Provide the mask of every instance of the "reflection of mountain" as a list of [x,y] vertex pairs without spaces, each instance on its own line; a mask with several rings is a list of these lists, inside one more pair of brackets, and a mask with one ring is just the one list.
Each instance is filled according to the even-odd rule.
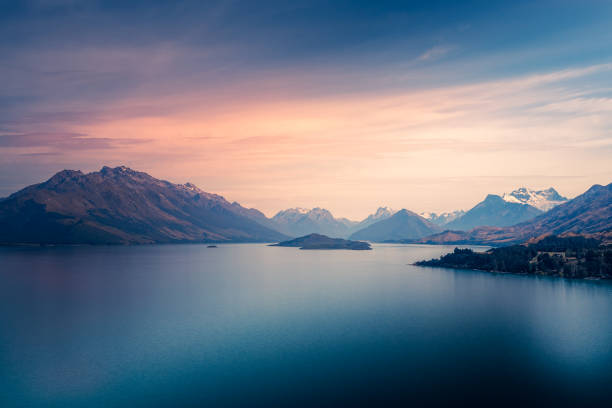
[[406,239],[414,239],[426,236],[436,232],[441,231],[439,227],[433,224],[417,214],[407,210],[403,209],[392,216],[377,222],[352,234],[349,239],[364,240],[377,242]]
[[105,244],[231,241],[235,242],[254,241],[278,241],[285,236],[254,221],[258,216],[259,211],[246,209],[235,203],[231,204],[221,196],[205,192],[190,183],[179,185],[156,179],[145,173],[135,171],[125,167],[110,168],[105,166],[101,171],[85,174],[79,171],[64,170],[58,173],[46,182],[30,186],[13,194],[0,203],[0,242],[13,243]]

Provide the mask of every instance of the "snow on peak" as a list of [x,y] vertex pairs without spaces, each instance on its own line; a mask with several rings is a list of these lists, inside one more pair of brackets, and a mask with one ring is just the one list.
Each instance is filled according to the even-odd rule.
[[448,223],[460,217],[466,213],[462,210],[456,210],[456,211],[436,213],[434,212],[423,212],[419,213],[420,216],[437,225],[443,225]]
[[547,211],[554,207],[567,201],[568,199],[562,196],[553,188],[542,190],[533,190],[525,187],[521,187],[509,193],[504,193],[502,197],[505,201],[514,203],[527,204],[539,209],[543,211]]
[[328,210],[323,208],[315,207],[307,213],[307,217],[312,220],[319,221],[335,221],[335,220],[332,214]]
[[396,213],[396,211],[390,208],[385,206],[386,207],[379,207],[375,213],[372,218],[376,219],[385,217],[389,217],[394,214]]
[[299,207],[294,207],[296,208],[291,208],[283,211],[287,213],[302,214],[307,214],[311,211],[310,210],[305,208]]

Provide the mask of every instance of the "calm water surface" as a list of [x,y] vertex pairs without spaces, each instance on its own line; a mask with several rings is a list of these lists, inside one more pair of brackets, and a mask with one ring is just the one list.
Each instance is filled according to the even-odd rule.
[[0,248],[0,407],[227,406],[333,406],[382,405],[491,404],[612,406],[612,285],[608,283],[490,274],[482,272],[424,268],[407,265],[415,261],[447,253],[452,247],[375,245],[373,251],[310,251],[252,244],[222,245],[213,250],[201,245],[114,247]]

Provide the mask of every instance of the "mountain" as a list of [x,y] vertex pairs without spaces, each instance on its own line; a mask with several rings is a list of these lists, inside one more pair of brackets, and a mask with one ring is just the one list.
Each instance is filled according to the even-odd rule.
[[420,243],[461,243],[501,245],[520,243],[548,235],[570,236],[579,234],[597,238],[607,241],[612,240],[612,183],[605,186],[595,185],[581,195],[555,207],[548,211],[528,221],[507,227],[479,227],[468,232],[454,231],[448,231],[421,239]]
[[141,243],[278,241],[287,237],[253,220],[258,217],[258,211],[244,208],[236,203],[230,203],[219,195],[208,193],[191,184],[175,184],[154,178],[147,174],[122,166],[114,168],[104,167],[99,171],[85,174],[80,171],[65,170],[58,173],[45,182],[33,185],[11,195],[0,203],[0,243],[79,244],[137,244]]
[[446,224],[445,228],[451,230],[460,230],[467,231],[479,226],[492,226],[501,227],[516,224],[530,219],[542,213],[542,211],[530,205],[505,201],[501,196],[489,194],[485,199],[460,217]]
[[353,233],[364,228],[384,219],[391,217],[396,211],[387,207],[379,207],[376,212],[367,216],[366,218],[352,226],[350,233]]
[[313,233],[328,235],[334,237],[343,237],[348,235],[351,228],[358,223],[344,218],[336,219],[328,210],[316,207],[310,210],[301,208],[294,208],[281,211],[276,214],[271,220],[272,225],[277,230],[289,236],[296,237],[302,236]]
[[371,250],[370,244],[366,242],[348,240],[337,238],[331,238],[324,235],[314,233],[299,238],[270,245],[270,246],[293,247],[298,247],[303,250],[324,249],[338,249],[361,250]]
[[505,201],[513,203],[526,204],[530,205],[540,210],[545,212],[558,205],[568,201],[568,199],[562,196],[552,187],[545,190],[533,190],[523,187],[521,187],[509,193],[505,193],[502,197]]
[[452,221],[463,216],[466,212],[462,210],[455,210],[457,211],[439,213],[427,212],[420,213],[419,215],[436,225],[441,226],[447,224]]
[[420,238],[440,231],[440,228],[417,214],[405,209],[403,209],[390,217],[377,222],[350,235],[350,239],[355,240],[364,240],[378,242]]

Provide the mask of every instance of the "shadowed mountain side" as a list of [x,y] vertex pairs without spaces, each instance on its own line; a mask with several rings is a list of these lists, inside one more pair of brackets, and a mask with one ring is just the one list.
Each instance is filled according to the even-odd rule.
[[403,209],[390,217],[377,222],[365,228],[354,233],[349,237],[350,239],[363,240],[378,242],[408,239],[417,239],[431,234],[440,231],[440,228],[417,214],[405,209]]
[[571,236],[579,234],[608,241],[612,234],[612,183],[605,186],[595,185],[581,195],[555,207],[549,211],[529,221],[506,227],[478,227],[466,232],[460,231],[446,231],[417,240],[411,240],[411,242],[439,244],[475,244],[506,245],[523,242],[547,235]]
[[370,244],[366,242],[354,241],[337,238],[332,238],[319,234],[310,234],[305,236],[271,245],[269,246],[296,247],[306,250],[311,249],[337,249],[360,250],[371,250]]
[[104,167],[100,171],[87,174],[77,171],[65,170],[58,173],[46,182],[30,186],[10,196],[0,203],[0,243],[75,244],[120,244],[194,242],[263,242],[277,241],[287,236],[264,226],[242,214],[253,211],[228,202],[221,196],[205,192],[190,183],[180,185],[156,179],[145,173],[135,171],[122,166],[115,168]]
[[501,227],[513,225],[533,218],[543,212],[534,207],[527,204],[510,202],[506,201],[499,196],[490,194],[481,202],[458,218],[446,224],[444,228],[451,230],[461,230],[466,231],[481,226],[486,226]]

